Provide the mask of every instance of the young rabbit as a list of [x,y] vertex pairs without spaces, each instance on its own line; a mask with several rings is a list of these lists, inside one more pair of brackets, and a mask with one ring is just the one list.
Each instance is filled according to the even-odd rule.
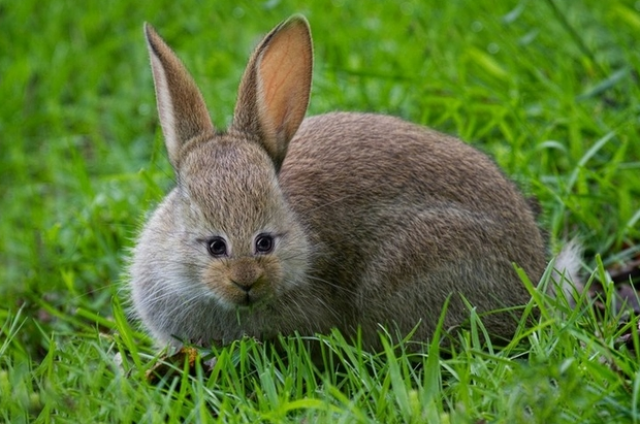
[[[248,335],[265,341],[281,334],[313,335],[337,328],[347,337],[355,337],[359,326],[364,345],[372,349],[380,348],[378,333],[383,325],[393,334],[404,335],[417,327],[413,340],[426,341],[432,336],[446,299],[451,296],[445,319],[446,328],[463,323],[470,313],[464,299],[482,313],[500,309],[504,312],[487,314],[482,321],[492,335],[510,337],[517,326],[517,307],[530,299],[512,264],[522,267],[534,282],[540,278],[546,265],[543,239],[526,200],[488,157],[456,138],[388,116],[358,113],[330,113],[304,119],[309,99],[312,70],[312,43],[307,21],[297,15],[273,29],[255,49],[242,79],[232,125],[225,133],[213,128],[203,97],[182,63],[149,24],[145,26],[162,128],[170,161],[175,169],[177,184],[148,221],[137,242],[130,267],[130,289],[136,314],[160,344],[225,343]],[[562,256],[558,268],[574,267],[578,256],[570,251]]]

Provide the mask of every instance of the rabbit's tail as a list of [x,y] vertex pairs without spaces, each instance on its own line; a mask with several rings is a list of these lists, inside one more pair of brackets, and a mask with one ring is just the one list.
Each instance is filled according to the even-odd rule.
[[574,294],[581,294],[584,288],[584,285],[581,280],[580,274],[582,251],[582,246],[575,240],[566,244],[555,258],[553,264],[553,270],[551,274],[551,278],[550,293],[556,295],[558,291],[561,291],[563,296],[573,305],[575,303],[574,298]]

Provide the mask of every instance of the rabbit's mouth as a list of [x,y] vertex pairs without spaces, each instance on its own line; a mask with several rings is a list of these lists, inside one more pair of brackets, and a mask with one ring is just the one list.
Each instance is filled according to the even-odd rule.
[[237,299],[235,302],[237,308],[244,309],[252,309],[261,305],[265,303],[264,297],[258,296],[250,292],[246,292],[239,302]]
[[267,303],[275,296],[275,289],[281,279],[281,269],[278,262],[264,257],[258,259],[251,257],[242,257],[223,260],[213,260],[211,264],[204,269],[201,280],[223,307],[232,310],[239,308],[254,308]]
[[266,278],[262,277],[250,285],[243,284],[239,284],[233,280],[229,280],[229,282],[220,294],[222,302],[236,309],[247,310],[251,310],[265,305],[269,303],[273,296],[270,286]]

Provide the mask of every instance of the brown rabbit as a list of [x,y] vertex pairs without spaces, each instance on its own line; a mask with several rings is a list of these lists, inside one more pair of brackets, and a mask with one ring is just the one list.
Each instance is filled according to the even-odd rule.
[[[534,282],[540,279],[546,266],[544,243],[533,214],[520,192],[483,153],[450,136],[385,115],[353,113],[331,113],[304,119],[309,99],[312,69],[312,43],[307,21],[297,15],[273,29],[255,49],[242,79],[232,126],[225,132],[215,132],[202,96],[181,62],[149,24],[145,27],[155,84],[159,113],[168,154],[177,176],[177,184],[148,221],[135,248],[130,269],[130,288],[136,314],[160,343],[179,345],[184,342],[227,343],[246,335],[266,340],[281,334],[313,335],[337,328],[351,338],[360,326],[365,345],[374,350],[380,347],[378,335],[381,325],[402,336],[418,326],[413,340],[426,341],[432,336],[446,299],[451,296],[445,320],[446,327],[462,324],[470,313],[463,299],[483,313],[511,307],[511,312],[486,314],[483,321],[490,333],[508,338],[518,325],[513,308],[528,302],[530,296],[514,270],[514,263],[523,268]],[[556,267],[574,272],[579,255],[570,248],[561,255]]]

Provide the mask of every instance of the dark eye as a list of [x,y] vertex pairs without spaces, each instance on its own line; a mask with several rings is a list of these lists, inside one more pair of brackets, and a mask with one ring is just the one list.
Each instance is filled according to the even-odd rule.
[[261,234],[256,237],[255,242],[255,249],[257,253],[265,254],[270,253],[273,249],[274,245],[274,241],[273,236],[266,234]]
[[216,257],[225,256],[227,253],[227,248],[225,240],[220,237],[216,237],[208,241],[207,247],[208,251],[211,256]]

